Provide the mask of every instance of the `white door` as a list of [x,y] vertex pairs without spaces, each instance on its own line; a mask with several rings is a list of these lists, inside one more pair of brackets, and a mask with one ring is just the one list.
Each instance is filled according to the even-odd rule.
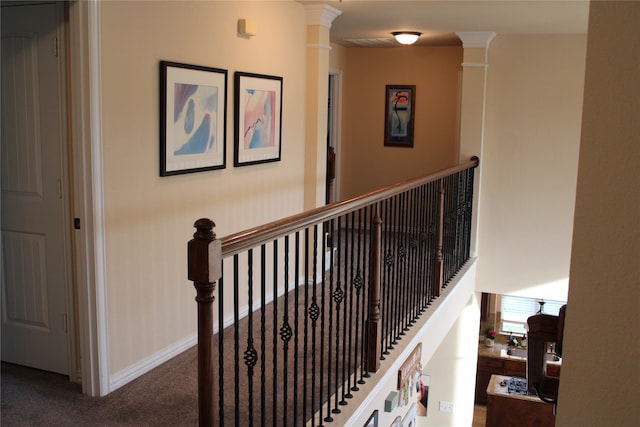
[[2,53],[1,88],[1,207],[2,261],[1,288],[2,292],[1,357],[5,361],[58,373],[69,374],[69,346],[67,312],[67,289],[71,289],[68,264],[69,256],[68,196],[63,189],[69,188],[66,182],[66,155],[64,101],[64,58],[59,53],[59,29],[60,6],[55,4],[3,6],[1,10]]

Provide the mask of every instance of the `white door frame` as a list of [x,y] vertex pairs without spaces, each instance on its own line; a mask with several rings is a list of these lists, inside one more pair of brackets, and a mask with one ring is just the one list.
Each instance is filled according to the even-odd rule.
[[71,92],[69,113],[71,118],[71,144],[73,163],[74,217],[80,218],[80,229],[75,231],[75,260],[77,287],[77,319],[79,327],[79,348],[81,359],[82,393],[92,396],[103,396],[109,393],[109,372],[107,317],[105,242],[103,195],[100,59],[100,5],[98,0],[77,0],[69,3],[70,73],[69,87]]
[[329,76],[333,78],[334,86],[332,84],[330,98],[332,99],[331,112],[331,116],[330,120],[331,126],[329,130],[329,139],[335,150],[336,158],[335,168],[334,191],[336,198],[333,202],[336,202],[340,200],[340,182],[341,170],[340,166],[342,159],[341,152],[341,119],[342,97],[342,71],[337,69],[329,69]]

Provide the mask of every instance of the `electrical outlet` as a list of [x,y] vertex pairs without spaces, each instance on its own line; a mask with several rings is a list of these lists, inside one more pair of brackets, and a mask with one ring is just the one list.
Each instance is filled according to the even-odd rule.
[[445,412],[452,413],[454,405],[453,402],[441,401],[440,400],[439,409],[441,412]]

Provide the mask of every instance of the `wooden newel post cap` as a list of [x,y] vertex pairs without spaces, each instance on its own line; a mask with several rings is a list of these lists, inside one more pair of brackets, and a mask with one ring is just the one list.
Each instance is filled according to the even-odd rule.
[[194,239],[199,240],[213,240],[216,236],[213,230],[215,223],[211,220],[207,218],[200,218],[193,224],[197,231],[193,235]]
[[221,276],[221,265],[222,261],[220,240],[217,240],[213,230],[215,223],[209,219],[205,218],[201,218],[196,221],[194,225],[196,231],[193,236],[193,239],[188,242],[188,280],[198,283],[215,283]]

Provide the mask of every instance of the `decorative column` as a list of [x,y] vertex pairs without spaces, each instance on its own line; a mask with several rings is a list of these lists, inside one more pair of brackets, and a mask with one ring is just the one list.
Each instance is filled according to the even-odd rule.
[[464,51],[463,61],[462,88],[460,123],[459,161],[467,161],[473,156],[478,156],[481,160],[475,173],[474,190],[474,204],[475,208],[473,212],[470,251],[472,257],[477,255],[477,226],[479,219],[479,202],[481,194],[483,154],[487,70],[488,66],[488,52],[489,46],[496,34],[492,32],[456,32],[457,36],[462,40]]
[[330,43],[329,39],[331,24],[342,12],[328,5],[310,5],[305,7],[307,24],[307,53],[306,64],[307,68],[305,142],[304,209],[306,210],[325,205],[327,125],[329,60]]

